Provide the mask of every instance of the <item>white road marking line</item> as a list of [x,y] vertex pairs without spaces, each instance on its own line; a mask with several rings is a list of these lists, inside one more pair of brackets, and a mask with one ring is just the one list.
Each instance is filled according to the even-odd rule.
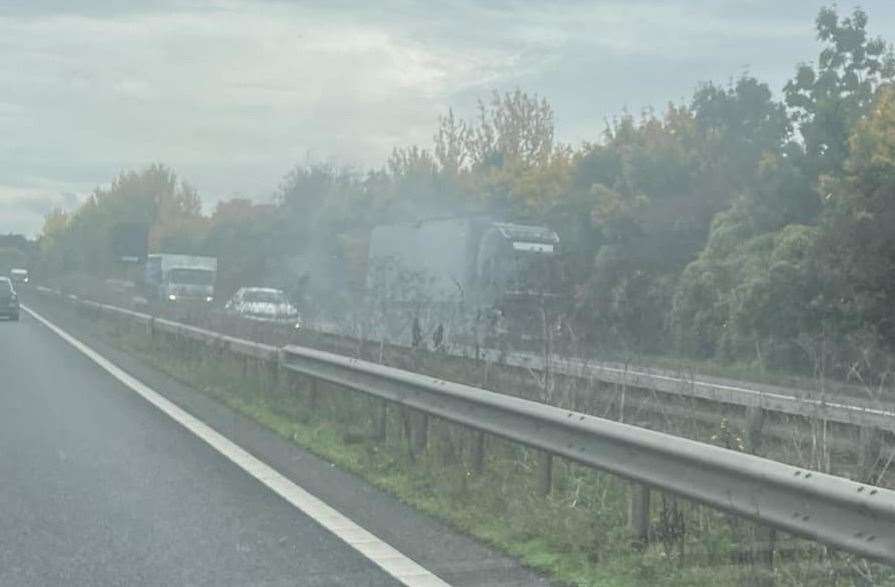
[[[567,359],[566,362],[573,367],[587,369],[592,375],[601,371],[620,375],[635,379],[640,377],[665,381],[688,386],[699,386],[705,388],[710,392],[726,391],[748,395],[756,396],[762,399],[774,399],[822,408],[830,408],[853,412],[859,415],[866,414],[891,417],[895,416],[895,412],[883,409],[816,399],[769,391],[758,390],[697,379],[688,379],[628,368],[611,367],[597,362],[591,363],[576,359]],[[519,366],[528,366],[535,357],[518,354],[514,357],[509,357]],[[567,371],[573,370],[566,368],[560,360],[559,367]],[[632,382],[636,385],[636,380]]]
[[603,366],[592,366],[591,369],[608,371],[624,375],[639,376],[658,379],[675,383],[699,385],[710,388],[747,394],[768,398],[799,402],[820,407],[829,407],[870,414],[888,416],[895,415],[895,413],[880,409],[801,397],[739,387],[725,384],[713,383],[697,380],[689,380],[663,375]]
[[404,585],[411,587],[435,586],[442,587],[450,585],[296,484],[225,437],[203,422],[185,411],[121,369],[91,348],[23,304],[22,309],[102,368],[119,381],[212,447],[232,462],[357,551]]

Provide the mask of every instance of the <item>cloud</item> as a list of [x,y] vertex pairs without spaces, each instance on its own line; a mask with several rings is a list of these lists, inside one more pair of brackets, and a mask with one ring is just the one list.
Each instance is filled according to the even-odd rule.
[[30,237],[37,236],[42,228],[45,215],[53,209],[58,208],[69,211],[76,209],[82,200],[82,196],[71,192],[56,192],[43,188],[26,188],[19,186],[12,186],[0,185],[0,235],[12,232],[25,234]]
[[[196,170],[204,176],[193,181],[209,190],[256,191],[261,180],[268,185],[308,152],[365,165],[375,164],[395,145],[429,140],[436,116],[446,109],[450,92],[489,84],[516,65],[512,53],[500,50],[476,51],[435,49],[378,29],[292,7],[276,6],[264,11],[182,12],[103,17],[70,14],[0,19],[0,42],[15,58],[0,64],[0,81],[5,102],[0,109],[0,132],[18,139],[4,151],[5,171],[26,166],[36,173],[62,167],[81,167],[101,182],[120,169],[160,160],[172,163],[190,177]],[[239,177],[225,176],[238,169]]]
[[[574,142],[597,137],[606,116],[687,97],[699,81],[726,80],[746,67],[778,88],[797,62],[816,54],[812,19],[822,0],[787,5],[778,1],[638,0],[540,2],[503,0],[438,3],[407,0],[364,4],[342,0],[326,2],[156,0],[111,3],[99,0],[5,0],[0,15],[0,134],[0,175],[19,200],[0,199],[0,224],[33,228],[33,212],[63,192],[84,193],[124,170],[160,161],[175,167],[210,202],[233,193],[268,196],[293,164],[309,157],[367,167],[380,165],[392,147],[430,143],[437,117],[452,107],[462,115],[472,113],[477,98],[517,86],[545,95],[556,108],[560,139]],[[895,10],[882,0],[866,3],[873,31],[895,28]]]

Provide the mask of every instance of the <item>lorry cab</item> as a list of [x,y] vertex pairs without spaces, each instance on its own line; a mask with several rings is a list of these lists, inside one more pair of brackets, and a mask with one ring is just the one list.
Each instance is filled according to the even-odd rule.
[[558,253],[559,237],[554,231],[544,227],[494,222],[483,234],[477,256],[477,281],[492,303],[499,303],[503,300],[539,300],[555,297],[559,286],[558,264],[555,259]]

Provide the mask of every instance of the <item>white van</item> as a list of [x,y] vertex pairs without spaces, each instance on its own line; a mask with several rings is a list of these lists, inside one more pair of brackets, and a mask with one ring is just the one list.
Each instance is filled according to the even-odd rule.
[[13,268],[10,272],[10,280],[14,283],[20,283],[25,284],[29,283],[29,273],[27,269],[17,268]]

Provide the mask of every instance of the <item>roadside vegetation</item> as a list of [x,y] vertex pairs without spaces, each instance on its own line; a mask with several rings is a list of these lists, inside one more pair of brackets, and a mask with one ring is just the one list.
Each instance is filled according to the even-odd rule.
[[876,384],[891,370],[895,338],[895,230],[895,61],[887,43],[868,34],[868,16],[858,8],[846,16],[826,7],[816,15],[819,55],[795,56],[794,76],[781,88],[774,88],[746,73],[726,84],[702,83],[688,101],[637,114],[624,113],[608,121],[603,135],[581,145],[560,144],[554,137],[555,112],[546,100],[519,90],[483,99],[475,116],[467,120],[447,111],[434,131],[431,146],[397,147],[380,168],[366,171],[313,162],[300,163],[283,178],[279,191],[266,203],[240,197],[222,200],[209,215],[203,213],[197,191],[163,164],[121,174],[72,212],[55,211],[47,217],[34,263],[40,276],[80,271],[104,277],[124,272],[115,259],[115,239],[121,227],[144,227],[152,249],[215,255],[221,259],[220,290],[225,293],[247,283],[274,282],[306,307],[344,308],[364,278],[365,240],[375,224],[451,215],[487,214],[507,220],[547,225],[559,233],[562,243],[567,316],[577,341],[596,350],[736,363],[757,372],[778,369],[810,375],[820,372]]
[[383,438],[377,425],[381,404],[364,395],[281,373],[274,377],[268,366],[197,346],[193,341],[165,337],[149,338],[143,330],[103,321],[82,322],[78,326],[253,419],[292,442],[357,475],[416,508],[513,556],[556,580],[575,585],[736,585],[895,584],[890,571],[852,557],[830,552],[820,546],[780,535],[776,539],[776,564],[771,571],[764,561],[767,535],[752,524],[667,495],[654,494],[649,544],[635,543],[626,529],[627,482],[556,458],[550,492],[545,496],[540,475],[541,453],[491,437],[486,440],[483,467],[478,471],[475,462],[476,433],[436,419],[431,420],[424,450],[414,444],[419,415],[390,406]]
[[[430,146],[398,146],[378,169],[363,170],[310,161],[295,165],[269,200],[231,196],[205,212],[198,191],[164,163],[124,172],[93,192],[75,211],[51,211],[36,245],[14,235],[0,238],[0,269],[27,264],[38,282],[136,278],[118,254],[125,234],[144,234],[151,250],[216,256],[220,261],[217,290],[221,299],[242,285],[265,284],[285,289],[306,314],[356,319],[365,278],[369,232],[375,225],[443,216],[488,215],[503,220],[548,226],[560,234],[567,347],[543,345],[545,364],[568,348],[581,356],[807,388],[830,400],[840,388],[824,383],[830,377],[851,382],[864,399],[887,401],[895,360],[895,58],[888,43],[869,34],[867,14],[823,8],[815,18],[819,55],[794,57],[793,77],[781,88],[773,88],[746,72],[726,84],[702,83],[685,102],[608,119],[604,133],[581,145],[564,145],[554,138],[556,113],[546,99],[520,90],[490,95],[468,120],[448,110],[437,123]],[[141,333],[99,322],[84,328],[406,502],[560,580],[577,585],[713,585],[717,584],[842,585],[895,583],[892,572],[807,542],[778,535],[773,571],[763,562],[765,533],[750,523],[671,497],[654,493],[649,543],[633,544],[626,529],[627,483],[557,459],[549,492],[542,486],[540,453],[489,437],[482,469],[476,465],[476,433],[432,419],[424,450],[415,441],[420,415],[390,407],[383,437],[377,433],[378,403],[359,394],[272,373],[237,357],[215,354],[188,341],[153,341]],[[831,471],[828,422],[814,420],[806,434],[786,420],[776,426],[792,431],[792,442],[776,440],[771,457]],[[689,436],[744,451],[742,433],[723,418],[704,418]],[[544,374],[541,401],[554,402],[551,378]],[[876,482],[890,484],[890,458]],[[678,409],[695,422],[693,402]]]

